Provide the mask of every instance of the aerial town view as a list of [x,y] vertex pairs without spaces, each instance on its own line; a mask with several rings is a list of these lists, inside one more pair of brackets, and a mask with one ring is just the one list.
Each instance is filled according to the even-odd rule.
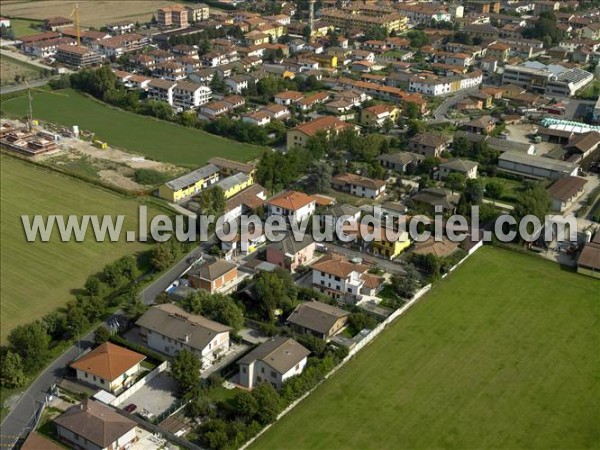
[[487,449],[600,449],[600,0],[127,0],[2,0],[0,7],[0,449],[53,450],[271,449],[276,450]]

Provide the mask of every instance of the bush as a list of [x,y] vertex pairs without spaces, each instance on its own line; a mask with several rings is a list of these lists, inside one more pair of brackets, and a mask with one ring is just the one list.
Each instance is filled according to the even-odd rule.
[[137,169],[134,173],[134,180],[138,183],[144,185],[155,185],[162,184],[170,179],[169,175],[158,171],[153,169]]

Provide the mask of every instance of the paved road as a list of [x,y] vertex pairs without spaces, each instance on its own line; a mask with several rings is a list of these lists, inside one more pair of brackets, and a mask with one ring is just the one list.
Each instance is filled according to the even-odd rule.
[[463,100],[471,94],[476,92],[480,89],[478,85],[477,87],[469,88],[459,92],[451,97],[447,97],[438,107],[433,113],[432,115],[435,120],[439,120],[446,119],[446,115],[448,111],[452,108],[459,102]]
[[[49,390],[55,384],[64,376],[66,368],[82,351],[93,346],[93,340],[94,332],[92,331],[81,338],[79,342],[68,349],[48,366],[22,395],[0,426],[1,431],[0,448],[12,448],[16,443],[19,437],[23,436],[25,432],[30,430],[35,412],[44,401]],[[168,287],[189,265],[189,261],[198,257],[214,244],[214,234],[209,240],[196,248],[186,255],[176,264],[148,287],[140,294],[143,302],[150,305],[159,293]],[[122,318],[122,312],[119,311],[105,321],[107,326],[116,319]]]
[[29,87],[38,87],[46,85],[50,79],[42,79],[40,80],[34,80],[27,83],[29,84],[22,84],[16,85],[6,86],[0,89],[0,94],[6,94],[19,91],[25,90]]

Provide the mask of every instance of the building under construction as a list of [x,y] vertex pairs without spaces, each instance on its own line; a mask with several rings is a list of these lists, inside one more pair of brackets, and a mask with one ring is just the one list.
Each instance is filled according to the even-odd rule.
[[18,128],[7,122],[3,122],[0,127],[0,145],[5,148],[27,156],[33,157],[58,151],[59,147],[57,144],[58,136],[43,130],[34,130],[30,131],[25,127]]

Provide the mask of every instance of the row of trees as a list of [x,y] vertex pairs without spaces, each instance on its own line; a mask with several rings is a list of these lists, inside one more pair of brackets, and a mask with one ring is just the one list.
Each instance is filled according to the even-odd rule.
[[3,387],[13,388],[22,386],[26,382],[27,374],[34,373],[46,364],[51,354],[51,349],[66,339],[78,338],[95,322],[109,314],[109,308],[122,304],[135,304],[133,299],[137,297],[132,285],[141,272],[138,260],[131,256],[125,256],[113,263],[107,265],[99,274],[88,277],[83,288],[76,295],[74,300],[68,303],[64,310],[56,310],[33,322],[17,326],[7,336],[8,345],[1,348],[0,380]]

